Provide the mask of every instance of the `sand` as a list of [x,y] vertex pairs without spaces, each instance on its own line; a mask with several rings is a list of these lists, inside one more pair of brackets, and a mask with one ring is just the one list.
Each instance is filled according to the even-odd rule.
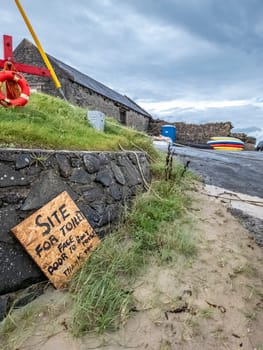
[[152,266],[136,283],[134,292],[137,302],[137,312],[131,313],[130,318],[116,332],[106,333],[101,336],[91,334],[79,339],[73,338],[68,329],[70,303],[65,292],[56,291],[50,286],[44,295],[33,302],[34,321],[27,326],[23,332],[13,339],[13,345],[3,349],[36,350],[76,350],[99,349],[108,350],[131,349],[166,350],[174,349],[185,350],[243,349],[248,350],[263,350],[263,259],[262,248],[257,245],[253,237],[228,211],[230,201],[220,197],[214,188],[213,192],[204,187],[196,192],[190,213],[195,223],[192,229],[198,241],[198,256],[190,261],[183,258],[173,265],[164,267]]

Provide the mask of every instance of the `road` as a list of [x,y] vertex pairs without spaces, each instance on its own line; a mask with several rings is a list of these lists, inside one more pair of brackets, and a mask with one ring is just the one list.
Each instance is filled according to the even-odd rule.
[[[231,191],[242,193],[263,198],[263,152],[249,151],[232,152],[228,151],[219,151],[186,147],[181,147],[175,146],[174,148],[176,156],[185,164],[190,159],[189,169],[201,176],[206,184],[212,185],[224,188]],[[168,147],[162,146],[156,146],[163,151],[166,151]]]

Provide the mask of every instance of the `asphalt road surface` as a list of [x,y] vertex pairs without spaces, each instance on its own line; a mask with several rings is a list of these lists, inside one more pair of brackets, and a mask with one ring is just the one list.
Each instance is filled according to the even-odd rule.
[[[172,148],[175,150],[176,157],[184,164],[190,159],[189,169],[201,176],[206,184],[212,185],[224,188],[231,191],[242,193],[263,198],[263,152],[249,151],[220,151],[176,146]],[[156,146],[163,151],[166,151],[168,147],[162,146]]]

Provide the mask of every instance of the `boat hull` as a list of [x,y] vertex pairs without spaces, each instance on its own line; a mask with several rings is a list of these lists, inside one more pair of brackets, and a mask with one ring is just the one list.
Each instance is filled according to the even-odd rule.
[[244,149],[244,142],[236,138],[232,137],[211,137],[211,140],[208,141],[207,144],[216,150],[233,151],[240,151]]

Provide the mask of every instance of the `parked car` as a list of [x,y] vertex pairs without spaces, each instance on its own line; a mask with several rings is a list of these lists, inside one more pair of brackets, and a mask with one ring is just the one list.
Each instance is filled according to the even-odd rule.
[[263,151],[263,141],[261,141],[257,144],[256,149],[256,151]]

